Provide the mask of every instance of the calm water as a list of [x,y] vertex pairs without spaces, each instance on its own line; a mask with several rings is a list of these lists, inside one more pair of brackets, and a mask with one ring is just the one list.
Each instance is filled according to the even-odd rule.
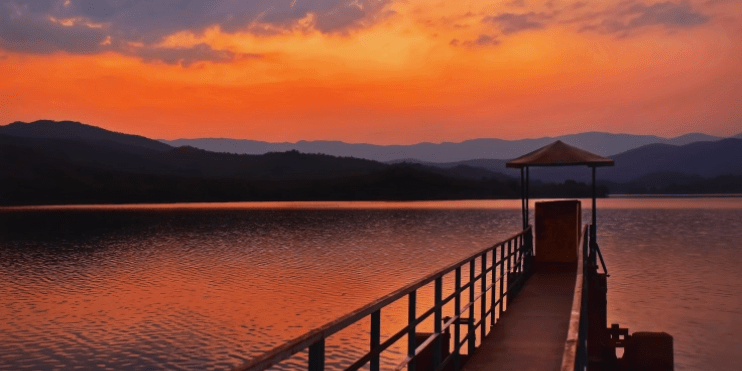
[[[230,368],[292,338],[332,320],[429,273],[507,237],[519,230],[519,201],[499,201],[396,203],[277,203],[0,209],[0,340],[0,370],[109,369],[139,370],[156,369],[198,370]],[[599,241],[609,268],[609,321],[636,331],[666,331],[674,336],[676,370],[737,370],[742,358],[738,351],[742,346],[742,250],[742,198],[692,199],[599,199]],[[328,344],[328,367],[347,366],[346,356],[365,352],[368,323],[362,322],[332,337]],[[402,305],[382,311],[382,323],[402,326],[407,309]],[[387,365],[400,360],[400,348],[384,354]],[[287,368],[301,364],[301,357],[288,363]]]

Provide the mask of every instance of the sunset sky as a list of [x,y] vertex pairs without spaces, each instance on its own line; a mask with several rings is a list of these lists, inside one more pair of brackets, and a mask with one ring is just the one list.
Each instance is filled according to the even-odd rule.
[[147,0],[3,0],[0,4],[0,124],[41,119],[74,120],[112,130],[165,139],[205,137],[228,137],[270,141],[331,140],[385,144],[455,141],[478,138],[520,139],[590,131],[674,136],[696,131],[726,137],[742,132],[742,0],[666,1],[579,1],[294,0],[279,1]]

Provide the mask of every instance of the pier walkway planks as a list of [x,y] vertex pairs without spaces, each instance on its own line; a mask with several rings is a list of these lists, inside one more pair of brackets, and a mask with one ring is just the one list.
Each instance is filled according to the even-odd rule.
[[560,370],[570,318],[576,277],[576,269],[559,269],[551,268],[537,270],[527,281],[518,295],[509,305],[494,330],[484,341],[464,367],[465,371]]

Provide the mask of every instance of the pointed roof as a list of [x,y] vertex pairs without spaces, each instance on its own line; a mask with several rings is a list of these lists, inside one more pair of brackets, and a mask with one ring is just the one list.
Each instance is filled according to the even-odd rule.
[[566,166],[585,165],[590,167],[609,166],[614,166],[614,160],[600,156],[564,143],[559,140],[511,161],[507,162],[506,167],[513,168],[520,168],[532,166]]

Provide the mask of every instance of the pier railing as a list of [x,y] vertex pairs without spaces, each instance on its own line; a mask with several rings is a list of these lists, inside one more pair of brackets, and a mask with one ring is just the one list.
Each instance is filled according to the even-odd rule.
[[[462,349],[466,344],[467,354],[472,355],[476,348],[476,335],[479,331],[481,340],[489,333],[507,307],[508,301],[516,295],[530,272],[533,249],[533,237],[531,226],[509,238],[429,275],[340,318],[290,341],[234,369],[236,371],[262,371],[308,348],[308,371],[323,370],[325,365],[325,340],[330,336],[365,318],[370,317],[369,350],[345,369],[357,370],[367,365],[371,371],[378,371],[380,367],[380,354],[407,335],[407,353],[397,366],[397,371],[406,367],[409,371],[415,371],[418,361],[426,363],[427,369],[440,370],[444,368],[458,370],[462,364]],[[408,297],[408,308],[407,325],[381,342],[381,310],[404,297]],[[417,306],[417,291],[432,283],[434,287],[434,302],[432,307],[419,312]],[[434,320],[434,331],[418,344],[417,330],[419,325],[431,316]],[[443,298],[443,277],[454,272],[453,293]],[[453,348],[444,359],[443,349],[444,333],[450,334],[453,326]],[[455,305],[450,316],[444,317],[444,306],[452,301]],[[468,281],[462,284],[462,268],[468,266]],[[479,301],[479,317],[475,319],[475,307]],[[425,351],[425,359],[420,358]],[[462,302],[463,295],[467,300]],[[461,327],[467,331],[462,333]],[[480,287],[477,293],[476,286]]]
[[589,360],[588,351],[588,335],[594,336],[599,334],[591,333],[590,326],[590,293],[591,284],[596,284],[595,278],[598,274],[598,258],[603,270],[603,275],[607,276],[607,270],[600,249],[591,232],[592,225],[585,225],[578,246],[578,256],[577,273],[567,339],[562,360],[561,371],[583,371],[588,369]]

